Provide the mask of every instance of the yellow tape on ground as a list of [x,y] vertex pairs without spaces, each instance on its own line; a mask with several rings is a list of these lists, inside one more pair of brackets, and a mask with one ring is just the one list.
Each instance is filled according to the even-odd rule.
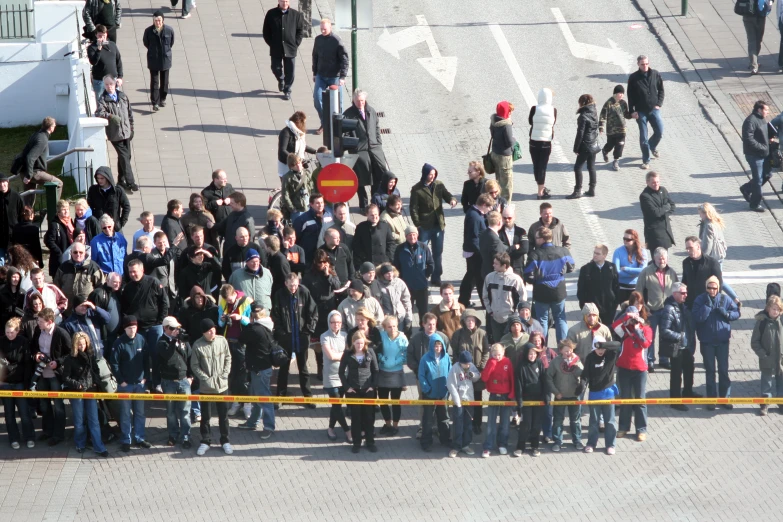
[[[233,395],[189,395],[146,393],[104,393],[28,391],[0,390],[0,398],[78,399],[163,401],[181,401],[259,403],[308,404],[381,405],[422,406],[454,405],[451,400],[409,400],[312,397],[245,396]],[[726,404],[749,405],[754,404],[783,405],[783,398],[758,398],[744,397],[740,398],[672,398],[626,399],[584,401],[562,400],[552,401],[550,405],[557,406],[584,405],[680,405],[721,405]],[[462,401],[462,406],[517,406],[516,401]],[[524,406],[542,406],[547,403],[539,401],[527,401]]]

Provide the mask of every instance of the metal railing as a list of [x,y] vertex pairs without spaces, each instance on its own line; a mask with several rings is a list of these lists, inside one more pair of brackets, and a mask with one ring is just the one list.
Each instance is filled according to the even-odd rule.
[[84,71],[82,71],[82,78],[84,98],[86,115],[91,118],[93,115],[92,109],[90,103],[90,98],[89,94],[92,89],[92,85],[91,81],[88,85]]
[[13,39],[27,39],[34,38],[33,8],[21,4],[16,5],[8,5],[0,6],[0,40]]

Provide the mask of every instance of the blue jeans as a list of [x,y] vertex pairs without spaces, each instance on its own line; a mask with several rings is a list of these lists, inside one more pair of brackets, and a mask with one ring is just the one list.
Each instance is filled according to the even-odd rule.
[[[322,93],[330,86],[335,85],[339,85],[340,77],[323,77],[316,74],[315,79],[313,95],[314,102],[314,106],[319,116],[321,127],[324,127],[325,120],[324,119],[322,101]],[[342,112],[342,107],[340,107],[340,115]]]
[[750,206],[754,208],[759,206],[762,198],[762,187],[765,181],[771,174],[771,164],[769,159],[745,154],[745,158],[750,167],[752,176],[750,183],[751,192],[749,202]]
[[[25,442],[35,440],[34,427],[27,399],[21,398],[5,397],[1,400],[4,408],[5,421],[10,443],[17,442],[24,442],[20,439],[20,435],[15,413],[18,408],[21,419],[22,429],[22,434]],[[25,388],[23,384],[4,384],[0,383],[0,390],[12,390],[21,391]]]
[[[725,277],[721,288],[733,301],[737,301],[738,297],[735,291],[725,282]],[[719,259],[719,263],[722,268],[723,259]]]
[[[621,399],[642,399],[646,398],[646,391],[647,371],[641,371],[617,368],[617,382],[619,389]],[[619,431],[630,432],[631,414],[633,410],[636,433],[646,433],[647,429],[647,405],[624,405],[620,407]]]
[[473,406],[458,407],[454,406],[452,409],[452,419],[455,431],[452,448],[456,450],[460,450],[470,445],[472,441],[472,425],[473,421],[472,410]]
[[149,351],[152,368],[152,382],[151,391],[160,384],[160,378],[158,366],[157,346],[157,342],[163,334],[163,329],[162,325],[155,325],[144,329],[138,329],[138,333],[144,337],[147,348]]
[[[657,330],[663,315],[663,307],[662,309],[651,313],[648,319],[648,323],[652,331],[652,341],[647,353],[647,363],[655,363],[655,339]],[[660,356],[660,364],[669,364],[669,357]]]
[[183,2],[182,15],[185,16],[186,15],[192,10],[194,2],[193,0],[183,0]]
[[[663,136],[663,121],[661,117],[659,109],[654,109],[647,113],[638,111],[638,116],[637,123],[639,127],[640,141],[640,146],[644,163],[649,163],[650,159],[650,151],[658,150],[656,149]],[[648,121],[652,127],[653,135],[648,139]]]
[[[265,370],[249,372],[251,380],[250,384],[249,395],[254,396],[272,396],[271,389],[271,379],[273,370],[271,367]],[[275,431],[275,420],[274,405],[271,403],[253,403],[250,418],[246,421],[249,426],[257,426],[259,419],[263,410],[263,426],[265,430]]]
[[97,403],[95,399],[70,399],[74,425],[74,439],[77,449],[83,449],[86,445],[86,441],[87,429],[89,429],[91,439],[95,453],[103,453],[106,449],[101,438],[101,430],[98,417]]
[[[190,413],[190,401],[166,401],[167,421],[167,427],[169,438],[175,441],[185,440],[189,439],[191,427]],[[187,379],[177,380],[162,379],[161,384],[164,394],[172,394],[191,395],[190,384]]]
[[783,373],[776,373],[771,369],[761,370],[761,395],[765,397],[783,397]]
[[[555,445],[562,445],[563,441],[563,426],[566,411],[568,411],[572,440],[575,445],[581,441],[582,430],[581,427],[581,406],[576,405],[572,406],[553,406],[553,438]],[[564,397],[560,400],[576,400],[576,398],[570,398]]]
[[93,89],[95,93],[96,101],[97,102],[100,98],[105,89],[104,88],[104,84],[102,79],[93,79],[92,82]]
[[419,241],[426,243],[430,246],[433,255],[434,265],[434,270],[431,279],[433,281],[440,281],[443,271],[442,260],[442,256],[444,245],[444,241],[445,231],[437,229],[426,229],[419,227]]
[[[506,448],[508,443],[511,407],[507,406],[487,406],[487,430],[483,448],[486,451],[491,451],[494,447],[497,441],[497,449],[501,447]],[[508,394],[498,394],[490,393],[489,401],[508,401]],[[500,417],[498,429],[498,414]]]
[[[122,400],[120,405],[121,409],[120,420],[120,427],[122,435],[120,443],[130,445],[133,433],[133,440],[137,442],[144,440],[146,416],[144,412],[144,401],[134,400]],[[144,393],[145,389],[144,385],[138,384],[131,384],[124,386],[118,386],[118,393]],[[133,419],[131,419],[131,409],[132,411]]]
[[[191,401],[191,406],[190,411],[191,417],[191,421],[195,423],[195,418],[201,416],[201,410],[199,401]],[[192,395],[199,395],[199,389],[192,389],[191,392]]]
[[615,446],[617,427],[615,415],[615,405],[605,405],[603,406],[590,406],[589,409],[590,414],[587,445],[595,448],[600,437],[599,424],[602,417],[605,424],[605,444],[607,448]]
[[548,339],[550,311],[551,310],[553,321],[555,321],[555,326],[556,338],[558,342],[566,338],[568,329],[565,311],[565,300],[554,303],[549,303],[535,302],[533,308],[534,316],[541,324],[544,329],[545,335]]
[[553,406],[550,404],[546,404],[548,405],[542,407],[546,410],[543,416],[542,428],[542,432],[543,436],[551,439],[553,434]]
[[[723,343],[701,343],[701,351],[705,368],[707,397],[730,397],[731,382],[729,374],[729,342]],[[718,383],[718,387],[716,391],[716,361],[717,359]]]

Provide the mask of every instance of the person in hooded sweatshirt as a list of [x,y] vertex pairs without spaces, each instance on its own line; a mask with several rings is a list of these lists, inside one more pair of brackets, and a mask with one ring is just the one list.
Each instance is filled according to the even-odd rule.
[[405,231],[407,223],[402,213],[403,204],[400,195],[392,194],[388,199],[385,208],[381,214],[381,221],[386,222],[391,228],[392,232],[392,236],[396,245],[395,248],[405,242]]
[[438,170],[426,162],[422,168],[421,180],[412,187],[410,201],[410,212],[413,223],[418,229],[419,235],[418,240],[425,244],[430,243],[435,265],[430,284],[434,286],[440,286],[443,270],[442,261],[445,233],[445,218],[443,210],[443,202],[448,203],[453,209],[456,205],[457,201],[438,178]]
[[[582,362],[574,351],[576,345],[566,338],[558,343],[560,355],[551,362],[546,372],[546,383],[548,392],[554,395],[555,400],[576,400],[579,394],[578,389],[581,375],[584,367]],[[581,451],[585,448],[581,441],[581,408],[578,404],[570,406],[553,406],[553,436],[554,442],[551,451],[560,452],[563,442],[563,426],[566,410],[568,410],[571,435],[576,450]]]
[[491,136],[491,157],[497,181],[501,186],[501,194],[509,203],[512,199],[513,187],[513,151],[516,141],[513,135],[511,116],[515,106],[507,101],[500,101],[496,107],[496,113],[491,116],[490,132]]
[[469,456],[474,455],[474,451],[469,447],[472,441],[472,434],[471,427],[475,410],[468,406],[463,406],[462,401],[474,401],[474,389],[476,382],[480,381],[480,372],[473,363],[471,351],[465,350],[460,353],[458,362],[453,365],[447,377],[447,385],[452,402],[452,415],[454,426],[454,438],[452,442],[452,448],[449,453],[449,458],[455,458],[460,451]]
[[[489,401],[508,401],[514,398],[515,393],[514,384],[514,375],[512,363],[505,355],[505,348],[501,343],[491,345],[491,356],[482,373],[481,377],[489,394]],[[483,447],[482,458],[488,458],[492,449],[497,445],[499,455],[506,455],[508,441],[511,406],[488,406],[487,431]],[[498,415],[500,425],[498,429]]]
[[[783,372],[781,366],[781,359],[783,336],[783,324],[780,317],[783,310],[783,303],[780,297],[772,295],[767,299],[765,308],[755,316],[756,323],[751,336],[751,347],[758,357],[759,361],[761,388],[761,396],[770,398],[783,396]],[[761,404],[759,412],[760,416],[766,416],[768,408],[767,404]],[[779,405],[779,411],[783,411],[783,406]]]
[[527,442],[530,442],[532,457],[540,457],[539,444],[539,437],[542,427],[542,422],[546,414],[546,407],[525,405],[525,401],[532,402],[540,402],[545,400],[548,393],[546,386],[545,369],[542,361],[539,357],[539,352],[533,344],[527,342],[519,355],[515,369],[515,392],[518,408],[521,413],[521,421],[519,425],[519,433],[517,447],[513,454],[516,458],[522,456]]
[[[486,331],[481,328],[481,319],[476,311],[468,308],[461,316],[461,327],[455,331],[451,339],[452,354],[460,354],[465,351],[469,351],[478,370],[483,371],[490,356],[488,337]],[[473,433],[478,436],[481,432],[483,406],[475,405],[472,414]],[[483,381],[479,379],[473,383],[473,395],[478,401],[482,400],[482,392],[485,387]]]
[[401,196],[398,187],[397,189],[398,180],[397,176],[391,171],[387,171],[383,176],[381,182],[372,197],[372,203],[376,204],[382,213],[387,207],[389,197],[393,195]]
[[[380,332],[381,340],[376,350],[379,368],[378,383],[379,399],[399,399],[405,386],[403,369],[407,361],[408,338],[399,330],[397,318],[388,314],[383,321],[383,331]],[[385,423],[380,431],[380,435],[396,435],[399,430],[398,426],[401,415],[401,408],[398,404],[390,407],[383,404],[380,408]]]
[[130,203],[123,187],[116,185],[110,167],[102,166],[96,169],[94,177],[97,183],[89,187],[87,194],[87,201],[94,217],[98,220],[106,213],[115,221],[117,231],[121,231],[129,220],[131,209]]
[[[607,341],[595,343],[595,349],[587,355],[584,361],[584,369],[581,376],[582,381],[589,389],[588,400],[612,400],[620,394],[615,382],[615,367],[618,356],[619,342]],[[615,455],[615,442],[617,427],[615,416],[615,407],[612,403],[607,405],[589,405],[590,415],[587,444],[584,450],[586,454],[595,451],[600,434],[600,427],[602,418],[605,428],[604,434],[607,455]]]
[[[438,333],[433,333],[429,339],[429,351],[422,357],[418,367],[418,379],[424,400],[444,400],[448,394],[447,379],[452,366],[451,361],[444,338]],[[433,443],[433,414],[437,417],[439,440],[442,446],[447,446],[451,444],[449,427],[446,406],[423,406],[422,433],[420,440],[421,446],[425,452],[429,452]]]
[[[378,362],[375,352],[369,345],[368,340],[363,333],[358,332],[353,335],[349,349],[342,355],[338,371],[347,398],[365,398],[372,399],[376,398],[379,372]],[[377,452],[374,437],[374,406],[352,405],[350,406],[351,414],[351,433],[353,442],[352,453],[359,453],[363,437],[367,448],[371,452]]]
[[537,199],[542,200],[551,198],[550,190],[545,187],[547,166],[551,154],[552,142],[554,138],[554,128],[557,118],[557,109],[552,106],[553,92],[548,88],[542,88],[538,94],[538,105],[531,107],[528,120],[531,127],[530,134],[529,149],[533,166],[535,180],[538,186]]
[[595,157],[600,147],[597,142],[598,130],[598,115],[593,97],[589,94],[580,95],[577,123],[577,131],[574,143],[573,151],[577,156],[574,166],[575,180],[574,192],[565,199],[577,199],[582,197],[582,184],[583,180],[582,167],[586,162],[589,174],[589,188],[583,195],[590,197],[595,196],[595,188],[597,181],[595,167]]

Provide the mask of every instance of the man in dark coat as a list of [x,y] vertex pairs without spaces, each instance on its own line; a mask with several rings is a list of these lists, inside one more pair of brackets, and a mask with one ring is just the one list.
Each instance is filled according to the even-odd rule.
[[102,166],[97,169],[94,175],[97,184],[91,186],[88,190],[87,197],[88,204],[92,210],[92,214],[96,219],[100,219],[103,214],[107,214],[113,218],[116,230],[121,231],[128,221],[131,209],[128,198],[123,188],[115,184],[114,178],[110,168],[106,166]]
[[87,52],[89,61],[92,66],[91,72],[92,78],[92,85],[96,96],[96,100],[100,98],[104,90],[103,79],[106,75],[110,75],[117,80],[117,85],[121,88],[123,80],[123,67],[121,55],[116,43],[107,40],[107,27],[101,24],[98,24],[95,31],[96,41],[88,47]]
[[592,303],[596,305],[599,311],[599,316],[602,324],[611,325],[614,319],[617,303],[617,296],[619,292],[619,276],[615,265],[611,262],[606,260],[609,250],[606,245],[595,245],[592,261],[582,266],[579,273],[577,292],[580,310],[587,303]]
[[652,171],[647,174],[646,179],[647,186],[640,195],[639,199],[643,215],[645,241],[650,252],[654,252],[656,248],[661,247],[668,249],[675,244],[670,221],[670,215],[674,213],[676,207],[665,188],[661,186],[658,173]]
[[367,207],[367,220],[362,222],[357,225],[352,246],[354,267],[358,267],[365,262],[371,262],[375,267],[385,262],[392,262],[397,245],[390,227],[388,223],[381,221],[377,205],[372,204]]
[[13,227],[22,219],[22,214],[24,205],[20,196],[17,192],[9,187],[9,178],[0,172],[0,259],[5,259]]
[[[639,127],[640,146],[643,158],[642,169],[649,169],[650,159],[650,154],[656,158],[659,157],[657,146],[662,138],[663,130],[663,122],[660,111],[664,98],[664,88],[662,78],[659,72],[650,67],[648,56],[641,55],[637,58],[638,70],[630,75],[628,81],[627,94],[629,111],[632,118],[636,119]],[[648,121],[652,127],[653,133],[648,142]]]
[[200,192],[205,200],[206,209],[214,216],[216,224],[222,221],[231,213],[230,200],[230,195],[234,193],[234,189],[227,179],[227,174],[223,169],[218,169],[212,172],[212,182]]
[[359,140],[358,146],[350,152],[358,155],[354,169],[359,180],[358,196],[360,208],[365,209],[369,201],[365,186],[371,185],[371,194],[375,192],[388,168],[388,164],[383,149],[377,113],[373,108],[366,103],[367,95],[364,91],[357,89],[353,96],[353,104],[342,114],[345,118],[358,120],[358,128],[351,134]]
[[688,317],[688,327],[687,331],[688,345],[694,353],[696,344],[695,327],[695,322],[692,317],[693,305],[696,298],[703,293],[700,289],[705,288],[707,280],[713,276],[717,277],[721,286],[723,285],[721,265],[718,260],[702,253],[700,238],[694,236],[690,236],[685,239],[686,250],[689,256],[683,260],[682,283],[691,290],[685,301],[685,312]]
[[309,199],[309,208],[307,212],[299,215],[293,222],[293,227],[296,232],[297,238],[297,243],[304,250],[306,259],[310,260],[314,259],[319,237],[323,226],[330,226],[333,221],[332,212],[325,205],[323,196],[318,193],[311,193]]
[[527,233],[525,229],[515,224],[515,209],[513,205],[508,205],[502,212],[502,219],[503,225],[498,234],[501,240],[506,247],[512,261],[512,270],[522,278],[526,258],[530,245]]
[[750,205],[750,209],[757,212],[763,212],[764,208],[760,205],[762,197],[762,186],[771,176],[771,166],[769,156],[769,142],[768,125],[766,121],[770,108],[761,99],[754,104],[753,112],[744,120],[742,128],[743,154],[751,169],[752,179],[740,187],[741,192]]
[[235,270],[245,267],[247,254],[248,250],[252,249],[259,253],[261,265],[268,266],[269,259],[268,253],[266,248],[262,247],[257,243],[250,240],[250,236],[248,230],[243,227],[239,227],[236,232],[235,237],[235,244],[227,249],[225,247],[221,270],[224,278],[227,282]]
[[487,230],[485,215],[489,213],[493,203],[490,195],[482,194],[478,198],[475,204],[466,208],[463,231],[463,240],[462,251],[466,261],[467,269],[459,288],[459,302],[466,307],[470,307],[470,300],[474,287],[477,290],[480,298],[483,285],[482,272],[482,256],[480,250],[479,237]]
[[117,40],[117,30],[121,24],[122,9],[119,0],[87,0],[83,8],[82,17],[85,24],[85,36],[95,41],[96,31],[98,25],[104,25],[107,31],[108,39],[115,44]]
[[164,24],[164,15],[162,11],[158,10],[153,13],[153,25],[144,30],[143,43],[147,51],[147,65],[150,72],[150,96],[154,111],[158,111],[160,107],[165,107],[169,86],[169,72],[172,66],[172,50],[175,40],[175,34],[172,27]]
[[500,239],[499,232],[502,227],[502,215],[498,212],[494,211],[489,213],[487,217],[488,228],[482,232],[479,237],[479,250],[482,261],[481,270],[481,288],[483,288],[484,280],[489,273],[494,271],[493,262],[496,254],[507,253],[507,248]]
[[304,36],[304,26],[305,22],[300,12],[291,8],[289,0],[278,0],[278,6],[268,11],[265,17],[263,27],[263,37],[270,49],[271,69],[278,81],[279,90],[284,93],[284,99],[289,100],[295,72],[295,60],[298,49]]
[[163,218],[161,224],[161,229],[166,235],[170,246],[183,250],[187,247],[187,240],[185,232],[180,220],[183,214],[183,205],[181,201],[175,199],[168,201],[167,208],[167,213]]
[[348,54],[339,36],[332,31],[332,22],[325,18],[320,24],[321,35],[316,36],[313,44],[312,65],[314,84],[314,105],[319,116],[321,126],[318,131],[318,135],[323,131],[324,119],[322,104],[322,94],[329,86],[336,85],[343,86],[348,72],[349,62]]
[[230,207],[231,211],[226,218],[214,225],[214,229],[220,236],[225,238],[223,247],[224,251],[236,244],[236,232],[239,227],[243,227],[248,230],[250,237],[255,236],[255,230],[254,219],[247,209],[247,203],[245,195],[240,192],[234,192],[230,198]]
[[338,228],[331,229],[327,229],[324,235],[325,242],[321,247],[330,257],[341,286],[349,282],[354,276],[355,271],[352,254],[350,250],[342,241]]
[[[56,128],[56,120],[50,116],[43,119],[41,128],[30,137],[22,152],[14,159],[10,173],[19,175],[23,182],[25,191],[35,189],[37,185],[42,185],[47,182],[54,182],[58,184],[57,193],[57,200],[59,200],[63,184],[61,180],[47,172],[47,163],[49,151],[49,138]],[[35,201],[35,194],[24,197],[25,204],[33,206]]]

